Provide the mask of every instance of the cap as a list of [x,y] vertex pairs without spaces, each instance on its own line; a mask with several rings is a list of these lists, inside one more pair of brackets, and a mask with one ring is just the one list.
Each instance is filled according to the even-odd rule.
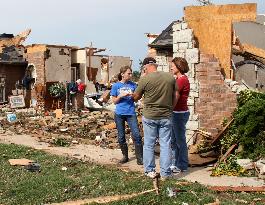
[[144,59],[142,63],[143,66],[149,64],[156,64],[156,60],[155,59],[151,57],[148,57]]

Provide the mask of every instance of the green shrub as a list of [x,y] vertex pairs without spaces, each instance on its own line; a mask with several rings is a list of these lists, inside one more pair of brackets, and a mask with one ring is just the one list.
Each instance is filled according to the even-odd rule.
[[264,132],[265,128],[265,94],[258,92],[246,90],[246,91],[241,92],[238,98],[238,109],[234,112],[233,117],[234,115],[234,121],[229,128],[227,132],[221,140],[222,152],[224,152],[231,146],[236,143],[238,143],[243,147],[243,151],[239,154],[243,157],[254,159],[265,157],[265,136]]
[[[256,98],[258,99],[253,99],[247,102],[235,112],[234,116],[235,120],[234,123],[237,128],[236,133],[237,137],[238,135],[239,142],[243,147],[244,148],[242,154],[244,157],[250,156],[263,157],[258,155],[260,154],[255,152],[257,151],[255,150],[260,149],[261,144],[257,142],[263,142],[262,139],[265,136],[262,134],[265,129],[265,99],[260,99]],[[265,147],[262,148],[265,149]]]
[[242,91],[241,91],[239,95],[237,100],[238,102],[238,106],[239,108],[245,104],[247,102],[254,99],[264,99],[265,101],[265,93],[255,91],[251,90],[244,90]]
[[59,82],[60,83],[56,83],[50,86],[49,88],[49,92],[52,97],[61,98],[59,97],[64,97],[66,93],[66,90],[64,84]]

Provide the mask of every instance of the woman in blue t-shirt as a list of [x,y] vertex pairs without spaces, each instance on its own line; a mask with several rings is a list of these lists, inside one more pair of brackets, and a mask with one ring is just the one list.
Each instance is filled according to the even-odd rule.
[[142,141],[139,130],[138,123],[135,111],[135,107],[133,97],[132,99],[132,94],[135,90],[137,86],[134,82],[130,81],[132,76],[132,70],[129,66],[121,67],[119,75],[120,77],[120,81],[114,84],[112,87],[110,94],[115,105],[116,105],[115,114],[114,118],[118,132],[118,140],[123,156],[119,163],[125,163],[129,161],[128,154],[128,148],[125,137],[125,121],[127,122],[131,130],[135,145],[135,153],[137,160],[137,165],[143,165],[143,150]]

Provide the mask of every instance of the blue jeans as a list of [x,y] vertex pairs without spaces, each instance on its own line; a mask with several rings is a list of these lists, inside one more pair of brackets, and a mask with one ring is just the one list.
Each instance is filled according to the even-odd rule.
[[188,150],[186,140],[186,124],[189,118],[190,113],[188,112],[184,112],[186,113],[173,113],[173,123],[172,148],[173,155],[172,156],[172,165],[175,166],[181,170],[187,170],[188,168]]
[[127,122],[130,128],[132,135],[133,138],[135,143],[138,144],[142,144],[142,141],[139,130],[138,123],[136,115],[119,115],[115,113],[114,119],[115,121],[118,132],[118,143],[121,144],[126,144],[125,131],[125,121]]
[[171,152],[172,154],[171,145],[171,141],[172,125],[171,118],[162,119],[156,120],[148,119],[144,117],[143,118],[144,140],[143,159],[144,169],[146,173],[154,171],[156,166],[155,163],[155,159],[154,150],[157,137],[159,138],[160,148],[160,175],[163,176],[170,176],[171,174],[170,166],[171,164]]

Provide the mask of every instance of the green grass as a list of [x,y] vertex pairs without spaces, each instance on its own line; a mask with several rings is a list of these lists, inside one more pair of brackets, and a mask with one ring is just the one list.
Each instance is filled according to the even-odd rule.
[[[21,146],[0,144],[0,204],[43,204],[55,202],[62,202],[68,200],[90,198],[102,196],[109,196],[113,195],[134,193],[139,192],[153,188],[151,180],[143,176],[139,173],[129,172],[124,172],[113,167],[102,166],[84,162],[74,159],[65,158],[52,155],[26,147]],[[209,190],[205,187],[197,183],[182,186],[176,184],[177,180],[169,180],[161,184],[161,195],[158,196],[154,193],[150,193],[128,200],[118,202],[108,203],[113,205],[138,204],[180,204],[183,202],[190,204],[202,204],[214,202],[217,197],[223,204],[241,204],[233,202],[237,199],[245,200],[250,203],[255,198],[264,198],[264,194],[237,194],[229,192],[219,194]],[[41,172],[29,172],[22,167],[10,166],[8,159],[13,158],[25,158],[35,160],[41,165]],[[168,198],[166,188],[168,187],[177,188],[187,191],[178,193],[176,197]],[[61,167],[67,167],[67,171],[62,171]]]

